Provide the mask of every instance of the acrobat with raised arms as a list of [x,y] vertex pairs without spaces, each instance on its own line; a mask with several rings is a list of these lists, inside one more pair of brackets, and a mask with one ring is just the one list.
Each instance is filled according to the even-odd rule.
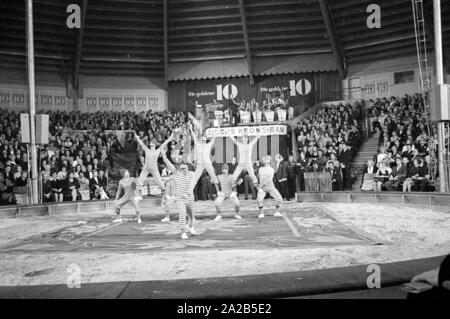
[[201,140],[198,139],[191,126],[189,128],[194,142],[197,160],[197,165],[194,174],[194,185],[197,183],[203,172],[205,169],[209,175],[211,179],[211,183],[213,183],[217,189],[218,180],[210,158],[211,151],[214,144],[215,138],[212,138],[208,143],[206,137],[201,137]]
[[254,138],[251,142],[248,142],[248,136],[242,136],[242,142],[237,141],[233,136],[230,137],[234,144],[236,144],[238,148],[239,158],[239,162],[233,174],[233,178],[235,183],[237,181],[242,171],[245,170],[248,172],[249,176],[252,180],[252,182],[256,185],[258,181],[254,171],[252,160],[252,153],[254,145],[255,145],[260,137],[258,136]]
[[164,191],[165,187],[164,183],[161,178],[158,166],[158,159],[161,154],[161,150],[166,147],[166,146],[173,138],[173,133],[157,150],[154,142],[150,142],[150,148],[148,148],[135,132],[135,137],[138,143],[145,153],[145,161],[141,172],[138,179],[139,186],[142,186],[144,180],[150,173],[154,179],[154,180],[159,187]]

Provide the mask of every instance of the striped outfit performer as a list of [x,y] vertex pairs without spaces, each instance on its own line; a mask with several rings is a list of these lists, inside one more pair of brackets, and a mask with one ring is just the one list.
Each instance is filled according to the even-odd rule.
[[[120,209],[124,206],[130,201],[133,206],[137,216],[137,222],[141,223],[140,215],[139,210],[139,202],[140,198],[137,192],[137,182],[135,178],[130,178],[130,175],[127,169],[124,173],[124,177],[119,181],[118,188],[115,201],[114,208],[117,217],[113,222],[121,222],[123,221],[120,214]],[[120,197],[123,191],[124,195]]]
[[154,180],[159,187],[164,191],[164,184],[162,180],[159,172],[158,163],[158,159],[161,153],[161,150],[166,147],[167,144],[172,140],[173,136],[172,134],[160,147],[161,148],[155,149],[156,145],[152,142],[149,149],[138,136],[135,132],[136,140],[142,149],[145,153],[145,162],[139,177],[139,185],[143,185],[143,180],[148,177],[150,173],[154,179]]
[[215,205],[217,213],[215,220],[219,220],[222,219],[221,210],[221,206],[223,202],[228,197],[233,204],[235,209],[235,218],[239,219],[243,218],[239,215],[240,206],[239,205],[239,200],[237,196],[237,192],[234,190],[236,186],[235,181],[233,175],[228,174],[229,169],[227,164],[222,164],[222,174],[218,176],[219,184],[221,189],[218,193],[218,196],[215,201]]
[[276,204],[276,211],[274,215],[276,217],[281,217],[283,216],[279,211],[282,202],[282,198],[280,193],[276,188],[273,182],[274,174],[274,170],[271,166],[271,160],[270,156],[265,156],[264,161],[265,165],[259,169],[259,179],[260,181],[258,189],[257,200],[258,207],[260,211],[258,218],[264,218],[263,203],[266,193],[269,193],[271,197],[275,200]]
[[[165,152],[161,152],[164,162],[169,170],[173,173],[173,181],[174,185],[176,210],[179,215],[179,222],[181,230],[181,238],[185,240],[189,238],[186,232],[188,232],[193,235],[197,235],[192,224],[194,219],[194,214],[193,209],[194,199],[193,190],[195,186],[194,177],[194,172],[188,170],[187,164],[182,162],[177,170],[175,167],[167,158]],[[186,214],[189,220],[188,224],[186,224]]]
[[239,154],[239,162],[233,174],[234,181],[236,181],[243,170],[247,171],[254,184],[257,184],[257,178],[254,171],[252,160],[252,152],[254,145],[258,142],[259,136],[255,137],[252,141],[248,143],[248,139],[245,135],[242,138],[242,143],[237,141],[234,137],[229,137],[232,139],[233,143],[237,145]]
[[197,164],[194,175],[194,185],[197,183],[202,174],[205,169],[209,175],[211,179],[211,183],[217,185],[218,181],[210,158],[211,150],[214,144],[214,138],[208,143],[206,142],[206,138],[203,136],[200,142],[191,127],[190,127],[191,134],[194,141],[195,149],[196,150]]
[[173,175],[169,175],[167,174],[166,176],[162,175],[162,179],[164,183],[165,187],[165,191],[162,197],[161,201],[161,205],[165,211],[166,215],[161,221],[162,222],[166,222],[170,221],[170,208],[174,206],[175,204],[175,194],[176,196],[175,188],[174,179]]

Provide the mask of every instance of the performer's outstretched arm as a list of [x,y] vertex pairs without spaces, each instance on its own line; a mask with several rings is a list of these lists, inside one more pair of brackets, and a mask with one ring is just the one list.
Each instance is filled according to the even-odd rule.
[[123,188],[123,186],[121,182],[119,182],[117,191],[116,192],[116,196],[115,200],[117,201],[119,198],[122,192]]
[[234,136],[230,136],[230,138],[234,144],[238,145],[238,147],[241,143],[234,138]]
[[175,167],[169,160],[166,155],[166,151],[164,148],[161,152],[162,157],[165,164],[168,169],[173,173],[177,172]]
[[148,150],[148,148],[135,132],[135,137],[137,141],[140,146],[144,151]]
[[195,133],[192,128],[192,126],[189,126],[189,129],[192,137],[194,141],[195,146],[196,145],[198,144],[198,140],[196,135],[195,134]]
[[253,145],[257,143],[257,142],[261,136],[256,136],[249,144]]
[[159,155],[160,154],[162,150],[166,150],[166,147],[171,140],[173,140],[174,134],[173,136],[173,132],[168,139],[162,144],[161,145],[158,149],[157,151]]

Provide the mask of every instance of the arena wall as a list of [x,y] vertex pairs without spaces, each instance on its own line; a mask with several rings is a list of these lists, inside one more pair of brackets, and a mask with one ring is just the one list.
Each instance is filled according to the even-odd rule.
[[[367,99],[379,97],[402,96],[405,94],[413,94],[419,91],[419,72],[417,56],[413,56],[375,61],[370,63],[349,65],[347,78],[343,81],[344,97],[362,98]],[[414,71],[414,81],[401,84],[395,84],[394,77],[394,73],[404,71]],[[434,80],[433,71],[433,58],[430,54],[429,59],[430,74]],[[446,77],[450,79],[449,75]]]
[[[162,111],[167,109],[167,92],[164,88],[163,79],[151,79],[140,77],[89,76],[80,76],[80,98],[75,105],[73,99],[74,91],[70,82],[63,74],[53,73],[42,73],[36,72],[36,104],[37,110],[50,110],[71,111],[75,109],[82,111],[115,110],[136,111],[147,110]],[[0,73],[0,107],[20,111],[26,110],[28,106],[27,76],[21,72],[6,70]]]

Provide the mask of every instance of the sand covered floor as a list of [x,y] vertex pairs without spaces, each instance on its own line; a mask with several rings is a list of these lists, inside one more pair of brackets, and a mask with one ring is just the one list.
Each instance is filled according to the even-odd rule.
[[227,218],[217,223],[212,221],[214,209],[213,202],[196,203],[199,235],[189,243],[182,243],[178,238],[176,222],[163,225],[149,215],[163,214],[158,207],[144,217],[143,224],[138,225],[131,220],[117,227],[111,223],[112,215],[102,212],[95,214],[76,216],[69,215],[0,219],[0,286],[51,284],[66,284],[74,264],[80,269],[82,283],[99,282],[160,280],[250,275],[329,268],[363,264],[384,263],[437,256],[450,253],[450,213],[430,209],[398,205],[285,203],[285,218],[275,218],[268,215],[261,223],[256,217],[255,202],[242,200],[243,221]]

